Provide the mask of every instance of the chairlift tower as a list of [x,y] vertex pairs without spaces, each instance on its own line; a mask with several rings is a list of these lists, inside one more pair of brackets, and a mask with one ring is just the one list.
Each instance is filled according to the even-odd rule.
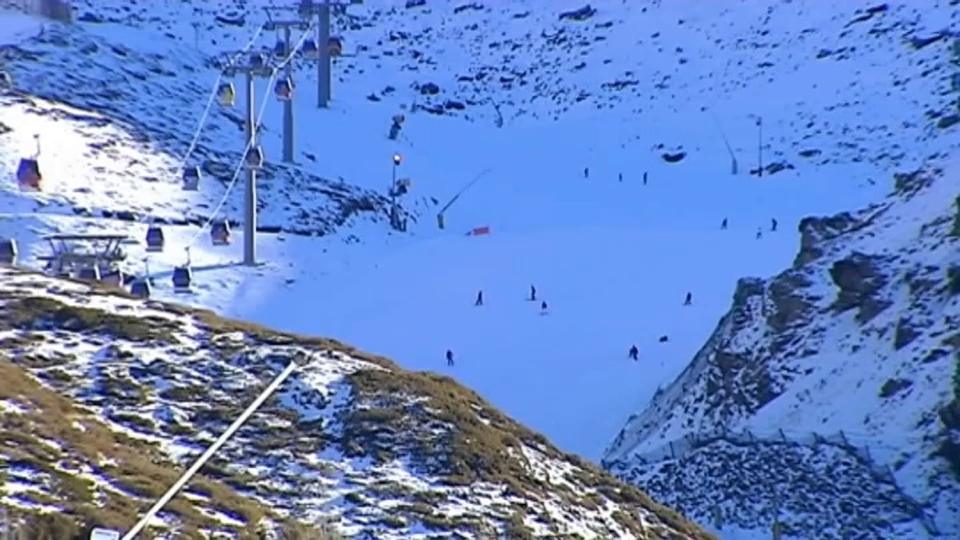
[[[255,107],[255,77],[268,78],[273,76],[275,70],[262,53],[241,53],[232,53],[225,63],[222,71],[225,77],[232,77],[238,74],[245,74],[247,91],[246,110],[246,150],[243,157],[247,174],[244,202],[244,264],[248,266],[256,265],[257,202],[256,185],[256,171],[262,164],[262,152],[257,143],[258,128]],[[247,56],[247,62],[243,64],[240,59]]]
[[305,19],[317,17],[317,45],[319,50],[318,67],[318,108],[326,108],[331,97],[332,54],[330,45],[331,35],[331,8],[345,9],[349,5],[363,4],[362,0],[301,0],[298,9],[300,16]]
[[[264,7],[269,20],[264,24],[264,31],[283,31],[283,39],[278,42],[274,50],[274,55],[282,60],[295,53],[291,37],[291,30],[307,31],[310,27],[309,21],[301,20],[273,20],[271,12],[280,10],[281,8]],[[283,113],[283,161],[287,163],[294,163],[294,128],[295,122],[294,117],[293,100],[295,93],[292,87],[290,97],[284,100]],[[293,85],[294,75],[293,62],[292,59],[285,64],[285,76],[289,84]]]

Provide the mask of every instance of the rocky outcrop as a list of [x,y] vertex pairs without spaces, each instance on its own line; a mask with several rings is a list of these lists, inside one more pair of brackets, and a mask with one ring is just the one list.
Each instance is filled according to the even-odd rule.
[[840,289],[832,306],[837,311],[842,312],[858,308],[857,318],[858,322],[863,323],[868,322],[893,303],[877,294],[887,283],[887,279],[880,269],[887,258],[855,252],[850,255],[833,263],[829,271],[832,282]]

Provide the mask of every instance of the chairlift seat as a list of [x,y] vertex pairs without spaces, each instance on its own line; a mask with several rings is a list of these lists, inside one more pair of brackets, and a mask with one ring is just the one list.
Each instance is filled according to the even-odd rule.
[[190,292],[192,284],[193,276],[192,269],[188,266],[182,266],[174,268],[172,275],[172,281],[175,292],[179,293]]
[[211,226],[211,232],[210,230],[212,244],[217,246],[230,245],[231,233],[228,221],[216,221]]
[[21,190],[28,191],[40,191],[42,182],[42,176],[40,172],[38,160],[34,158],[24,158],[20,160],[16,173],[17,180]]
[[162,252],[165,244],[164,234],[162,228],[158,226],[150,226],[147,230],[145,239],[147,252]]
[[339,56],[342,52],[342,42],[341,38],[337,37],[330,37],[328,41],[328,49],[329,53],[333,56]]
[[114,270],[103,272],[101,272],[101,281],[115,286],[122,287],[125,283],[126,276],[121,270],[117,269],[118,270]]
[[249,64],[251,68],[258,69],[262,68],[266,66],[266,60],[265,56],[261,53],[252,53],[249,58]]
[[245,157],[245,162],[247,167],[257,169],[262,167],[264,159],[262,149],[258,146],[254,146],[249,149]]
[[303,55],[307,58],[312,59],[316,59],[319,55],[319,50],[316,43],[313,39],[308,39],[304,41],[301,47],[301,51]]
[[81,280],[94,281],[101,281],[101,274],[100,269],[96,266],[90,266],[81,268],[77,271],[76,278]]
[[151,286],[149,280],[145,278],[138,278],[131,283],[130,292],[133,296],[146,299],[151,297]]
[[199,188],[199,184],[202,178],[202,176],[202,175],[198,166],[185,168],[182,174],[183,189],[187,191],[197,191]]
[[12,238],[4,239],[0,238],[0,264],[5,265],[15,265],[19,253],[18,250],[18,246],[16,240]]
[[218,86],[217,96],[219,103],[223,106],[233,106],[234,104],[236,93],[232,83],[224,83]]
[[276,82],[274,90],[277,98],[283,101],[288,101],[292,99],[293,86],[292,82],[289,78],[285,78]]

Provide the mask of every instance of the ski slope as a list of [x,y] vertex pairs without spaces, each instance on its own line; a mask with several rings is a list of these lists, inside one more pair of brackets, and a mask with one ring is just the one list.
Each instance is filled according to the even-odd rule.
[[[194,303],[289,330],[331,336],[391,357],[407,367],[448,372],[567,450],[595,460],[628,414],[674,378],[695,354],[727,308],[737,276],[768,276],[789,265],[799,240],[795,230],[800,217],[861,206],[886,191],[890,170],[913,167],[947,146],[921,124],[925,106],[908,96],[933,95],[941,82],[916,78],[892,93],[887,89],[899,71],[919,69],[892,32],[847,54],[857,62],[857,73],[840,59],[815,60],[818,50],[858,43],[846,26],[855,11],[844,3],[723,3],[602,4],[594,21],[581,25],[558,22],[555,4],[530,3],[528,17],[516,17],[518,8],[499,6],[454,13],[454,3],[441,3],[426,10],[404,10],[391,3],[374,2],[357,9],[360,23],[342,29],[357,57],[340,59],[331,109],[317,112],[312,99],[313,67],[300,67],[298,162],[312,174],[383,192],[391,179],[393,153],[404,156],[397,175],[412,178],[413,190],[406,203],[422,211],[406,236],[389,232],[382,220],[353,225],[327,237],[262,234],[259,243],[263,267],[239,268],[241,233],[229,249],[211,249],[201,229],[168,225],[168,252],[149,258],[159,298]],[[146,224],[45,215],[51,195],[6,194],[0,231],[17,237],[33,265],[39,232],[104,228],[142,237]],[[104,164],[97,184],[62,187],[57,200],[84,200],[86,205],[137,205],[148,199],[116,165]],[[428,101],[409,86],[437,78],[443,99],[475,100],[461,116],[410,110]],[[197,199],[183,197],[173,179],[148,204],[182,214],[201,204],[213,209],[223,191],[221,186]],[[195,295],[173,295],[164,279],[194,238],[191,260],[199,269]],[[531,84],[458,86],[457,76],[498,65],[527,74]],[[101,39],[122,41],[129,49],[157,51],[161,28],[148,38],[121,25],[87,25]],[[264,145],[269,161],[280,155],[279,104],[266,103]],[[183,113],[182,141],[217,74],[197,69],[192,113]],[[746,174],[759,163],[758,139],[762,140],[765,164],[784,160],[795,168],[762,177]],[[479,174],[486,172],[446,213],[446,230],[438,230],[432,214]],[[643,82],[615,95],[597,86],[637,70]],[[56,146],[87,143],[94,135],[62,129],[84,122],[65,118]],[[221,128],[201,134],[201,144],[237,147],[236,135]],[[261,219],[275,224],[296,212],[288,201],[312,197],[293,189],[283,212],[263,211]],[[169,168],[180,159],[172,148],[141,149],[163,162],[145,167]],[[403,136],[397,143],[385,138],[391,115],[406,112]],[[56,80],[39,71],[27,78],[47,95],[57,95]],[[10,189],[15,154],[4,138],[3,188]],[[549,304],[548,316],[524,299],[531,284]],[[570,41],[547,47],[540,33],[562,28]],[[242,192],[230,192],[223,214],[238,219]],[[495,128],[491,100],[503,104],[505,127]],[[141,270],[142,248],[130,246],[130,269]],[[168,22],[161,8],[139,5],[135,9]],[[660,155],[681,149],[687,155],[678,163],[667,163]],[[512,40],[522,52],[485,52]],[[78,158],[55,166],[84,169],[93,165]],[[478,225],[492,227],[489,236],[464,236]],[[29,132],[27,119],[14,126],[22,144]],[[625,357],[632,343],[640,348],[639,363]],[[194,32],[180,25],[179,39],[191,44]],[[739,174],[733,175],[725,135],[736,158]],[[443,354],[454,350],[457,366],[446,368]],[[576,88],[586,88],[592,96],[578,105]],[[928,153],[904,152],[922,139]],[[476,291],[484,290],[486,305],[473,307]],[[502,28],[502,35],[478,33],[475,28]],[[809,148],[820,152],[814,160],[797,156]],[[693,306],[681,306],[685,293],[693,293]],[[388,40],[393,28],[409,38]],[[898,16],[916,8],[900,2]],[[778,219],[779,231],[769,232],[771,219]],[[226,124],[217,112],[210,124]],[[590,68],[572,69],[582,59]]]

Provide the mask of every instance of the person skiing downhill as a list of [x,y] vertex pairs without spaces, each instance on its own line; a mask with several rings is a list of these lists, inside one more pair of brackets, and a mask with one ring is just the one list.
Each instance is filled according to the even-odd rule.
[[537,291],[534,285],[530,285],[530,295],[529,300],[532,301],[536,301],[536,295]]
[[645,171],[643,175],[643,185],[647,185],[648,177],[648,173]]
[[451,350],[448,349],[446,352],[446,356],[447,366],[454,366],[453,354]]
[[774,217],[771,221],[771,232],[775,232],[777,230],[778,222]]
[[483,304],[483,292],[484,291],[480,290],[477,295],[475,303],[475,306],[482,306]]
[[636,345],[632,345],[628,353],[629,358],[633,359],[635,361],[639,360],[638,359],[638,349]]
[[725,217],[722,221],[721,226],[721,230],[726,230],[728,226],[728,219],[726,218]]
[[585,178],[589,178],[589,167],[585,167],[584,170],[584,176]]
[[683,305],[687,306],[692,304],[692,294],[693,293],[689,292],[686,295],[685,300]]
[[547,304],[545,301],[542,301],[541,304],[541,315],[545,315],[547,312],[548,305]]

